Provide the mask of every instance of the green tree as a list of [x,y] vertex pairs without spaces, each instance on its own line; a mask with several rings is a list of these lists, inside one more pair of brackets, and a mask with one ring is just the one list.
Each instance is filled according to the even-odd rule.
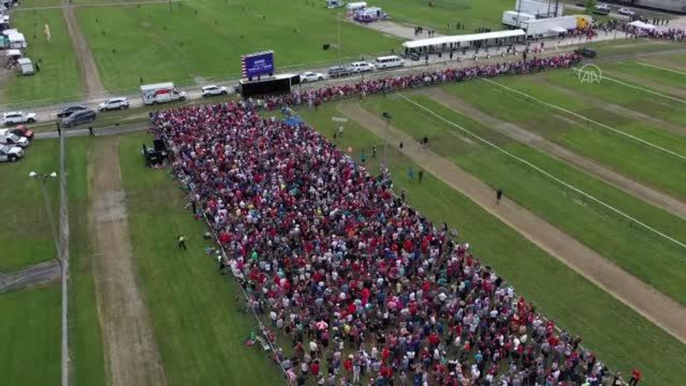
[[597,1],[595,0],[586,0],[585,5],[585,9],[590,12],[591,11],[594,9],[597,4]]

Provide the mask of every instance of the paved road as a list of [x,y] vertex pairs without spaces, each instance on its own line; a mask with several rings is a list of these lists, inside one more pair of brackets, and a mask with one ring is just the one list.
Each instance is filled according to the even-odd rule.
[[[0,106],[0,111],[23,110],[37,113],[37,121],[42,122],[47,122],[55,120],[58,112],[67,106],[78,103],[83,104],[96,110],[99,103],[109,97],[120,96],[129,97],[131,109],[139,108],[144,106],[138,93],[125,95],[107,93],[96,96],[90,99],[68,103],[46,105],[30,107],[11,106],[7,105]],[[405,67],[374,72],[365,74],[364,78],[383,77],[414,72],[424,71],[428,68],[438,68],[449,64],[456,67],[463,66],[471,66],[475,64],[473,51],[468,50],[464,58],[469,58],[462,61],[450,60],[448,54],[439,59],[436,55],[429,58],[428,67],[423,60],[417,61],[406,61]],[[571,51],[580,45],[584,45],[588,43],[585,39],[575,38],[562,39],[564,40],[551,39],[547,41],[549,49],[546,54],[562,53]],[[362,76],[358,76],[333,79],[327,79],[322,82],[302,85],[298,87],[307,88],[321,87],[322,84],[341,83],[351,83]],[[202,99],[201,85],[186,86],[179,89],[187,92],[189,101]],[[593,42],[621,39],[626,37],[624,33],[601,33]],[[231,91],[238,83],[238,79],[213,83],[220,86],[227,86]],[[499,56],[504,50],[498,52],[493,48],[489,51],[492,56],[491,61],[503,60]],[[478,63],[483,63],[488,60],[486,51],[482,50],[478,56]],[[310,70],[325,73],[328,67],[319,65]],[[526,45],[517,45],[517,52],[522,52]],[[307,70],[305,69],[294,70],[295,74]],[[506,58],[513,59],[512,55]]]

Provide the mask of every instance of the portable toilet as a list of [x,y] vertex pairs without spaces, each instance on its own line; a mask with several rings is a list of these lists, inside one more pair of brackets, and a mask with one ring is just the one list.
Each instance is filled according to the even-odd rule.
[[22,58],[17,60],[19,71],[20,71],[22,75],[31,75],[35,73],[34,67],[31,60],[28,58]]

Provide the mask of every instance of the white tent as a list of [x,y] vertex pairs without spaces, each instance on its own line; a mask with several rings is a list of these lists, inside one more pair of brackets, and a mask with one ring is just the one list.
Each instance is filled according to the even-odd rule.
[[567,31],[566,29],[558,26],[554,27],[552,27],[549,29],[553,32],[560,33],[566,33]]
[[475,34],[449,36],[445,36],[433,38],[407,41],[402,44],[405,48],[411,49],[434,46],[440,46],[444,44],[454,44],[467,42],[482,41],[494,39],[500,39],[524,36],[526,35],[525,31],[521,29],[514,30],[506,30]]
[[353,11],[367,7],[367,3],[365,2],[351,2],[346,5],[346,9],[349,11]]
[[630,23],[628,25],[641,29],[648,30],[654,30],[656,27],[654,25],[642,22],[637,20]]

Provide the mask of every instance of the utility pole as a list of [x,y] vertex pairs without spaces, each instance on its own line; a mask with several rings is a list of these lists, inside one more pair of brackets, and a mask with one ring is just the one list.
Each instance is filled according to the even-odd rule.
[[341,48],[340,29],[340,25],[341,13],[337,14],[337,43],[338,61],[339,66],[341,63]]

